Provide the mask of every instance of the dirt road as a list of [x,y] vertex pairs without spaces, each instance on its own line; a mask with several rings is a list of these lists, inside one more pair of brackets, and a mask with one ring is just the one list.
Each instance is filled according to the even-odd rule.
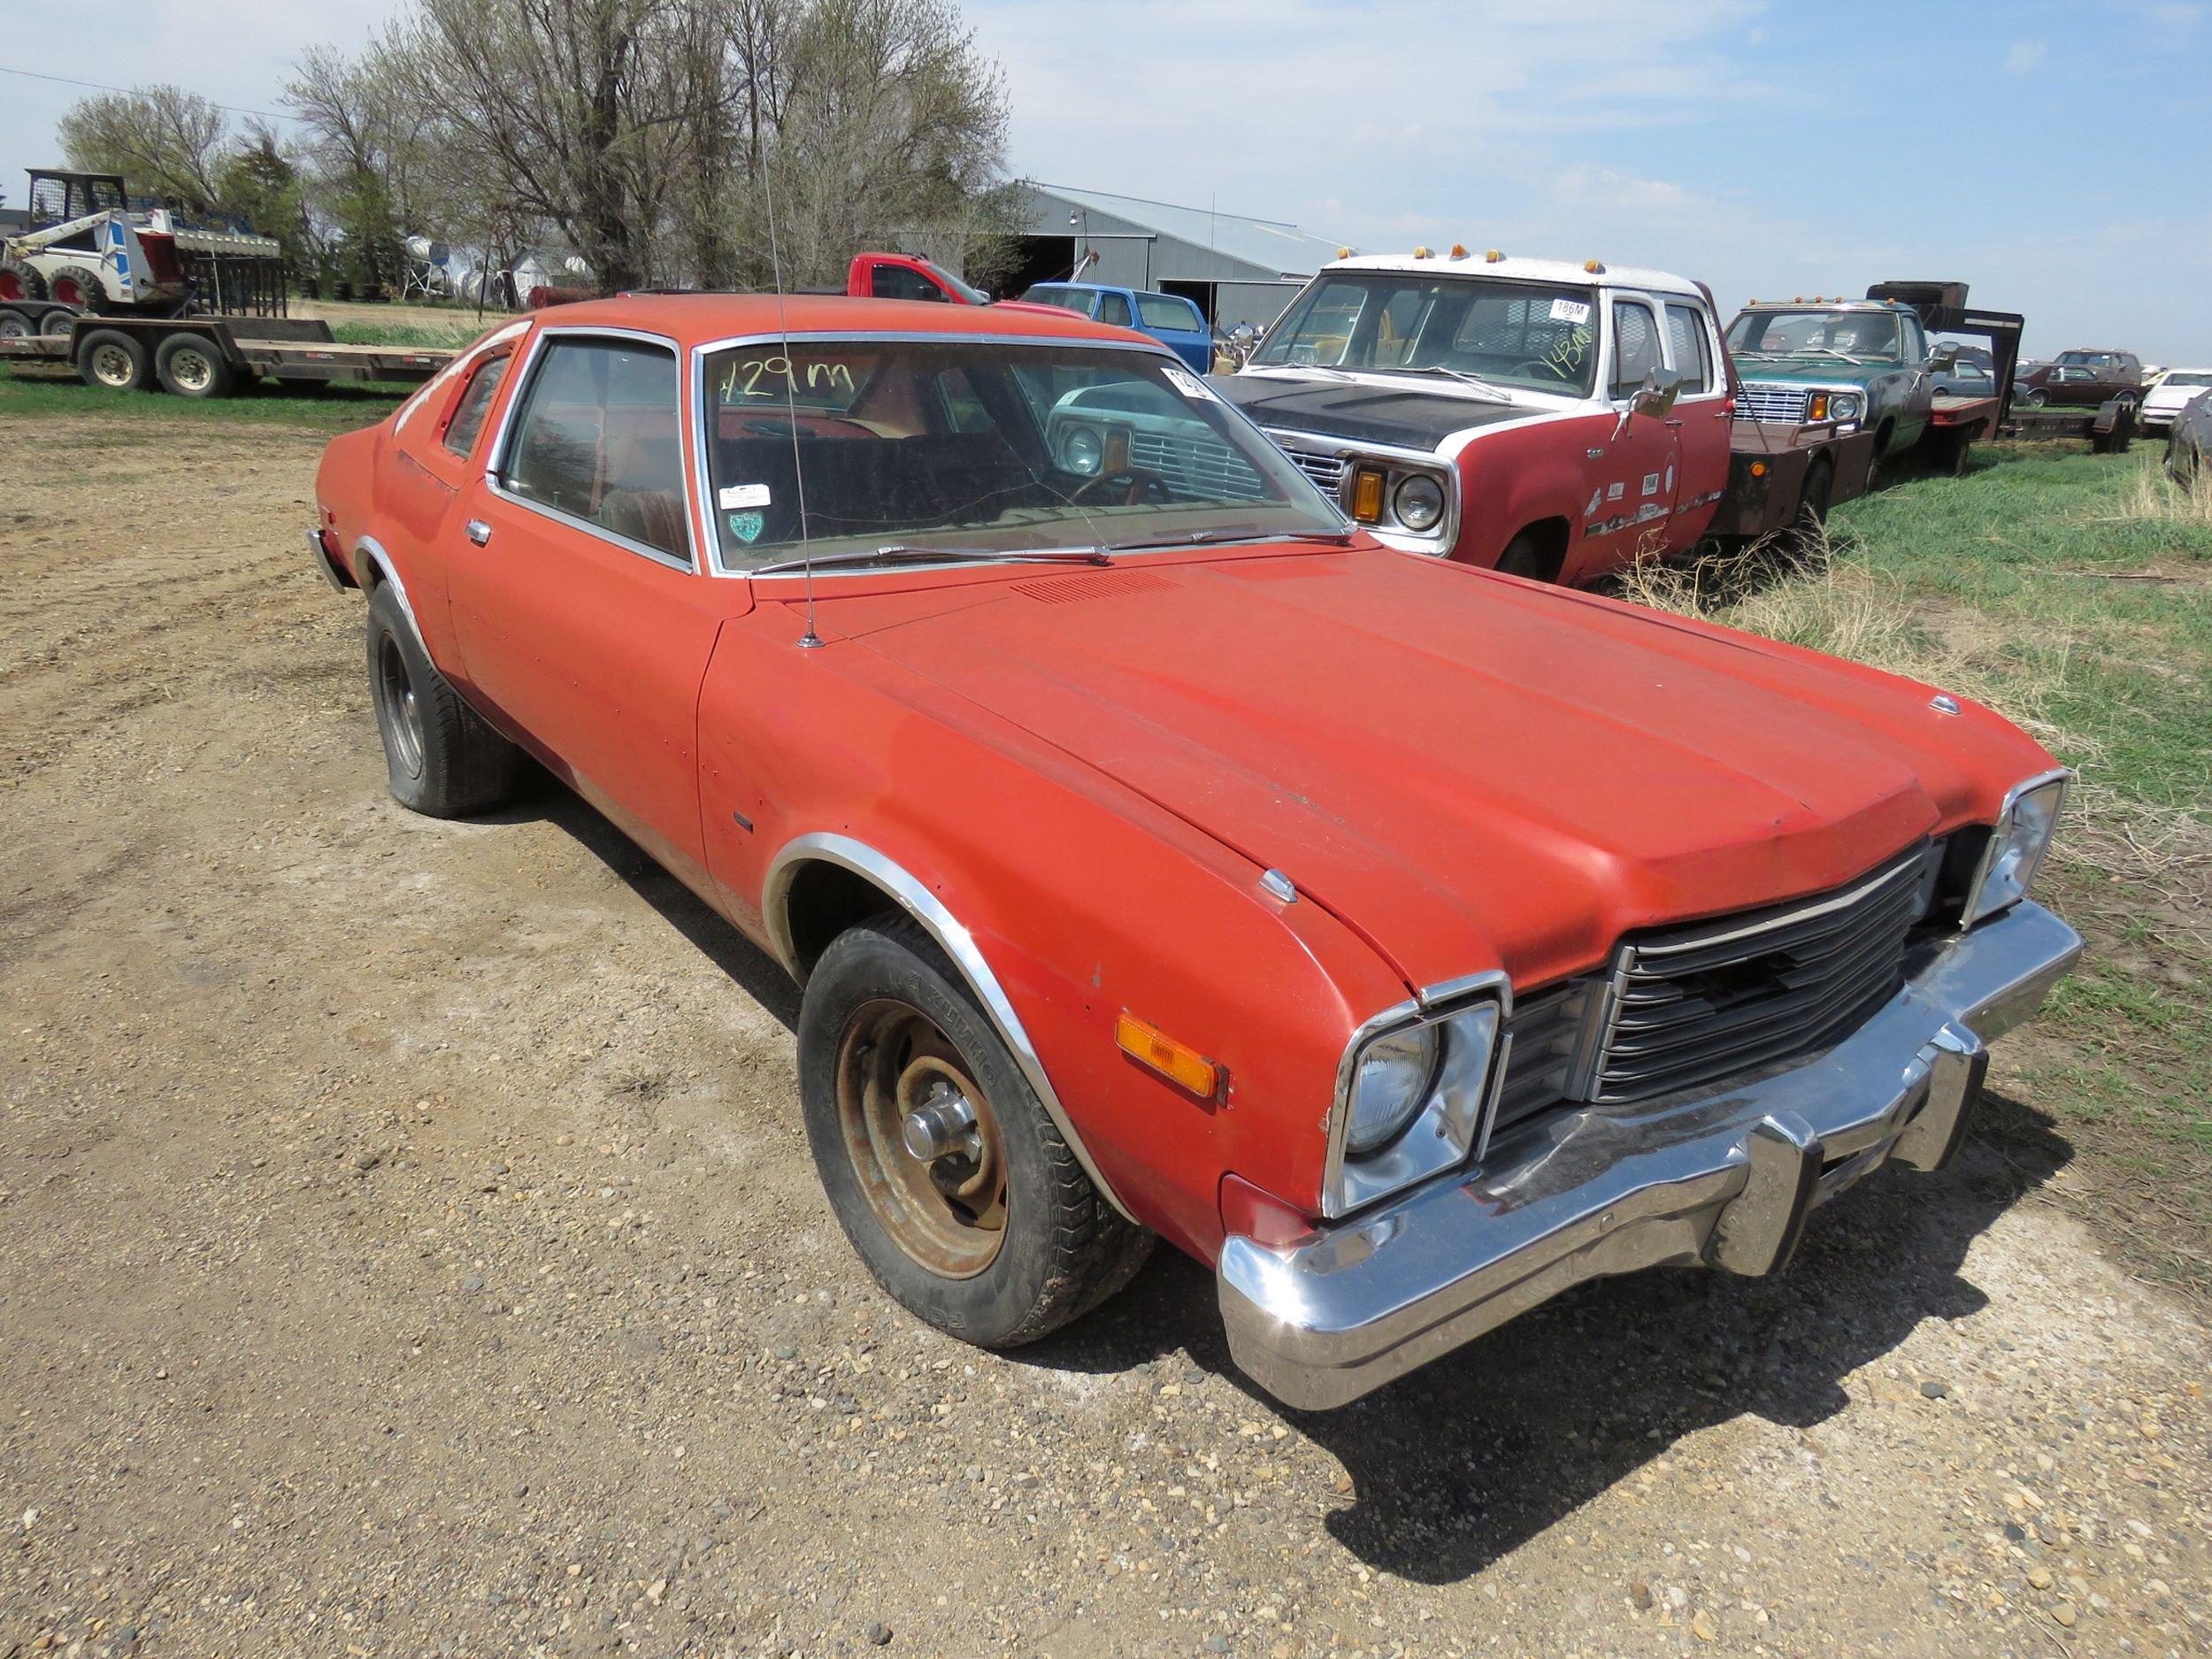
[[498,819],[453,826],[412,818],[388,802],[360,660],[360,605],[324,588],[299,547],[319,440],[306,433],[106,417],[0,433],[0,1654],[319,1655],[1101,1655],[2202,1654],[2212,1642],[2208,1334],[2194,1314],[2108,1265],[2063,1206],[2069,1148],[2001,1055],[1994,1105],[2013,1129],[1943,1178],[1879,1177],[1820,1217],[1798,1265],[1777,1282],[1659,1274],[1590,1286],[1348,1411],[1307,1417],[1277,1409],[1228,1368],[1206,1272],[1165,1253],[1101,1316],[1037,1349],[989,1356],[918,1327],[866,1280],[821,1202],[795,1115],[791,992],[778,972],[592,813],[546,782]]

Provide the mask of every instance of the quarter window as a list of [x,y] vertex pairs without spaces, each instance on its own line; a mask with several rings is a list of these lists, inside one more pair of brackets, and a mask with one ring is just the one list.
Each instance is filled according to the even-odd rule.
[[678,361],[671,349],[626,339],[557,336],[548,342],[523,396],[505,465],[504,486],[520,498],[678,559],[689,559],[679,421]]
[[1661,365],[1656,321],[1649,306],[1640,301],[1616,300],[1614,306],[1616,337],[1616,363],[1612,390],[1616,396],[1632,396],[1648,375],[1656,375]]
[[1714,384],[1709,338],[1702,311],[1691,304],[1669,303],[1666,309],[1671,347],[1677,377],[1686,396],[1712,391]]
[[511,355],[503,352],[480,364],[475,370],[457,406],[442,438],[443,446],[457,456],[466,457],[472,449],[511,358]]

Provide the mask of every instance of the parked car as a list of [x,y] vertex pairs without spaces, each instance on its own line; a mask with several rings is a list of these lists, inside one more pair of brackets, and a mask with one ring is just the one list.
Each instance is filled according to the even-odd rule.
[[1212,383],[1249,416],[1356,521],[1396,549],[1570,584],[1590,583],[1637,560],[1683,553],[1723,524],[1769,529],[1860,493],[1865,457],[1827,452],[1841,428],[1831,421],[1761,432],[1756,459],[1739,468],[1728,360],[1708,296],[1692,280],[1647,269],[1467,253],[1463,247],[1441,258],[1425,251],[1342,258],[1325,266],[1292,302],[1241,372]]
[[1087,283],[1064,282],[1033,285],[1021,296],[1024,303],[1053,305],[1111,326],[1133,329],[1168,346],[1192,369],[1202,373],[1211,370],[1214,349],[1212,334],[1195,303],[1178,295]]
[[[1340,1405],[1589,1276],[1667,1262],[1765,1274],[1788,1261],[1812,1210],[1882,1164],[1939,1168],[1966,1133],[1991,1039],[2031,1014],[2080,949],[2077,935],[2028,895],[2065,787],[2048,754],[1995,713],[1932,687],[1711,626],[1394,552],[1350,526],[1299,470],[1164,349],[1079,319],[909,303],[698,295],[595,302],[517,320],[488,335],[379,426],[334,439],[319,468],[309,552],[332,582],[365,595],[368,677],[393,795],[432,817],[495,810],[526,752],[571,784],[800,980],[797,1118],[849,1241],[887,1292],[922,1318],[987,1347],[1039,1338],[1124,1285],[1156,1233],[1212,1265],[1236,1363],[1294,1406]],[[1202,465],[1157,471],[1118,410]]]
[[1736,412],[1738,419],[1772,420],[1802,419],[1816,414],[1857,423],[1878,434],[1878,453],[1884,457],[1900,456],[1921,442],[1929,423],[1934,370],[1941,365],[1929,345],[1924,326],[1912,307],[1891,301],[1817,301],[1751,303],[1731,322],[1726,338],[1743,382]]
[[2212,387],[2212,368],[2172,368],[2166,371],[2147,388],[2139,413],[2139,424],[2147,430],[2163,429],[2170,426],[2185,408]]
[[2100,405],[2115,398],[2139,400],[2145,378],[2139,358],[2130,351],[2085,349],[2062,351],[2055,360],[2029,368],[2015,378],[2015,403],[2032,409],[2053,405]]
[[2210,476],[2204,471],[2207,455],[2212,455],[2212,391],[2197,395],[2170,420],[2165,461],[2166,471],[2177,483],[2195,487]]

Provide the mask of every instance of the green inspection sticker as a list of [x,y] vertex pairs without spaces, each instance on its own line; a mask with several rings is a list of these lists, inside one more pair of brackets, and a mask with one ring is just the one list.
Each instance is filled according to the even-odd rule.
[[728,513],[726,521],[730,533],[744,543],[749,544],[756,541],[762,533],[764,524],[764,514],[757,510]]

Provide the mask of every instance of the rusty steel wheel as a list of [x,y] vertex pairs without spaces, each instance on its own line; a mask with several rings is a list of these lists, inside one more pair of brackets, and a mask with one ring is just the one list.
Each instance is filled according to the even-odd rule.
[[956,1046],[926,1014],[903,1002],[879,998],[852,1010],[840,1040],[836,1067],[836,1105],[845,1149],[869,1206],[887,1236],[917,1264],[946,1279],[970,1279],[990,1267],[1004,1240],[1007,1209],[1006,1157],[996,1116]]

